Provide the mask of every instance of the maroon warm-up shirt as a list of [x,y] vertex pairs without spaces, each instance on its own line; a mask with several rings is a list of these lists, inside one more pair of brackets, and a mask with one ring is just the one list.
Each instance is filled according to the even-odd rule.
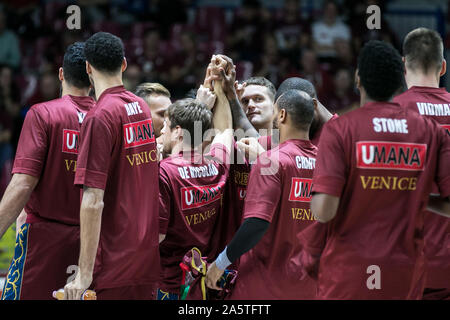
[[316,283],[302,272],[301,258],[302,252],[302,246],[297,237],[300,232],[314,221],[310,208],[312,179],[317,148],[308,140],[288,140],[269,151],[260,155],[250,174],[243,219],[254,217],[270,222],[269,228],[255,247],[241,256],[239,266],[239,273],[236,281],[236,285],[231,295],[231,299],[314,299],[316,292]]
[[230,166],[230,172],[229,179],[227,180],[224,203],[226,214],[222,216],[223,220],[221,223],[220,236],[222,237],[221,244],[222,244],[218,249],[217,255],[221,252],[230,241],[240,226],[242,221],[245,197],[246,197],[248,181],[251,167],[244,155],[237,147],[235,143],[233,145],[233,161]]
[[97,188],[105,190],[100,237],[93,282],[95,290],[127,286],[152,284],[157,281],[159,273],[159,246],[158,195],[158,167],[155,138],[150,110],[144,100],[125,90],[124,86],[117,86],[105,90],[98,99],[97,106],[88,113],[81,129],[81,142],[75,180],[75,185]]
[[77,165],[77,156],[79,145],[79,133],[82,121],[89,110],[95,103],[93,98],[65,95],[61,98],[34,105],[28,112],[24,121],[12,172],[26,174],[39,178],[39,183],[33,191],[25,209],[28,215],[27,222],[32,222],[40,218],[71,225],[79,225],[79,218],[80,202],[79,189],[72,185]]
[[210,252],[215,253],[220,249],[214,247],[218,244],[218,234],[215,234],[217,223],[221,221],[220,216],[224,214],[223,207],[223,198],[225,187],[229,174],[228,150],[221,144],[215,144],[211,146],[210,153],[204,156],[196,152],[180,153],[160,161],[159,178],[160,191],[159,196],[159,209],[160,233],[167,235],[160,245],[161,265],[161,278],[159,288],[164,291],[179,294],[182,278],[182,271],[179,265],[182,261],[183,256],[195,246],[202,252],[203,256],[210,256]]
[[[423,265],[423,237],[424,211],[434,179],[442,196],[450,196],[450,140],[436,122],[425,118],[395,103],[370,102],[358,109],[325,124],[321,138],[314,177],[313,192],[329,194],[340,198],[340,203],[335,217],[329,224],[327,242],[320,261],[318,280],[318,296],[323,299],[391,299],[420,298],[422,292],[416,288]],[[375,281],[377,269],[380,282]]]
[[[426,288],[450,288],[450,219],[440,216],[425,210],[424,236],[425,244],[425,253],[427,260],[427,271]],[[435,120],[450,133],[450,95],[445,88],[437,88],[413,86],[408,90],[394,98],[394,101],[411,110],[416,112],[425,117]],[[438,187],[434,186],[432,191],[436,192]],[[446,165],[450,166],[450,162]]]

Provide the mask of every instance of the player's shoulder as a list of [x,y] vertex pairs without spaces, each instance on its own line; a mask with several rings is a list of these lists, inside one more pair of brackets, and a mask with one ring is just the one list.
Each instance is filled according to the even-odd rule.
[[30,107],[30,110],[34,110],[36,112],[40,112],[47,111],[50,109],[57,107],[59,107],[65,104],[65,100],[64,97],[59,97],[61,98],[58,98],[42,102],[38,103],[35,104]]
[[393,98],[393,101],[397,103],[402,103],[411,99],[411,97],[417,95],[411,90],[407,90],[397,95]]
[[67,100],[63,97],[58,98],[47,101],[37,103],[31,106],[27,113],[27,116],[33,115],[38,116],[44,120],[49,121],[52,117],[53,114],[58,113],[62,113],[70,109],[67,106]]

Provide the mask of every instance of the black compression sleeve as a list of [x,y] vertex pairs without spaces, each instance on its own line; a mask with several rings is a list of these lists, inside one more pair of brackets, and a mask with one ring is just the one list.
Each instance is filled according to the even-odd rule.
[[238,230],[229,244],[228,244],[226,253],[229,261],[233,263],[237,259],[243,254],[253,248],[260,240],[265,233],[268,228],[270,224],[268,221],[262,219],[256,218],[247,218],[243,223]]

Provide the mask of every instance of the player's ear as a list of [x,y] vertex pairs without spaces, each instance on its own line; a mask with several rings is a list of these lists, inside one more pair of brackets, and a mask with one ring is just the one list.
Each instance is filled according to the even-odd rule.
[[279,123],[285,123],[286,119],[287,113],[285,109],[281,109],[279,112],[278,117]]
[[360,90],[360,82],[359,71],[358,68],[355,72],[355,85],[358,90]]
[[122,62],[121,69],[122,74],[126,69],[127,67],[127,61],[125,57],[124,58]]
[[175,136],[175,137],[177,140],[181,138],[183,138],[183,132],[182,128],[178,125],[174,128],[173,132]]
[[404,67],[404,74],[406,75],[407,72],[406,67],[406,61],[404,56],[403,55],[402,60]]
[[314,107],[314,111],[317,112],[318,108],[318,100],[315,98],[311,99],[313,100]]
[[442,65],[439,76],[442,77],[446,72],[446,60],[444,59],[443,58]]
[[92,73],[92,68],[88,61],[86,61],[86,73],[89,75],[93,74]]
[[63,68],[61,67],[59,68],[58,77],[61,82],[64,81],[64,77]]

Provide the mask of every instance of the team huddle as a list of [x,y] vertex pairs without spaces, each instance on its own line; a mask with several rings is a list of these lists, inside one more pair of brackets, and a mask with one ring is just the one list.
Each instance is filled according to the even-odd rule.
[[64,299],[80,300],[88,289],[94,290],[98,300],[119,299],[175,300],[190,299],[285,300],[340,299],[450,299],[450,94],[438,84],[446,69],[441,36],[433,30],[418,28],[404,38],[403,57],[390,45],[381,41],[368,41],[359,54],[355,81],[361,97],[360,108],[340,116],[331,113],[318,99],[314,85],[303,78],[288,78],[277,88],[265,78],[253,77],[238,83],[234,62],[225,55],[214,55],[206,69],[204,82],[194,96],[172,102],[170,92],[159,83],[142,83],[133,94],[124,88],[121,75],[127,66],[121,39],[109,33],[98,32],[85,41],[72,44],[67,48],[59,75],[62,87],[61,98],[36,104],[27,113],[21,134],[10,182],[0,203],[0,237],[16,220],[17,236],[15,251],[2,292],[2,300],[51,299],[54,291],[64,289]]

